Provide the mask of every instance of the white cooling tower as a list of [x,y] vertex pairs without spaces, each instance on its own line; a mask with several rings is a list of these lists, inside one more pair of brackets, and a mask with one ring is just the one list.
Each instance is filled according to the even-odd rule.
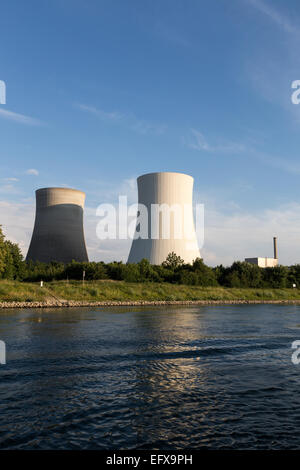
[[[151,264],[158,265],[165,261],[169,253],[174,252],[182,258],[185,263],[191,263],[200,256],[195,230],[192,204],[193,186],[194,179],[190,176],[185,174],[169,172],[162,172],[158,173],[151,173],[140,176],[137,180],[138,188],[138,199],[139,207],[135,237],[132,244],[128,260],[128,263],[135,263],[144,258],[148,259]],[[146,207],[147,213],[146,227],[147,237],[142,238],[138,235],[145,234],[145,225],[141,227],[142,216]]]

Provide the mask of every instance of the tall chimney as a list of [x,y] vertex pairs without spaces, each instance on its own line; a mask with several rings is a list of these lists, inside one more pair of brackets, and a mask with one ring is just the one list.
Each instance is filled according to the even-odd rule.
[[277,244],[277,237],[273,237],[274,253],[274,258],[277,259],[278,259]]

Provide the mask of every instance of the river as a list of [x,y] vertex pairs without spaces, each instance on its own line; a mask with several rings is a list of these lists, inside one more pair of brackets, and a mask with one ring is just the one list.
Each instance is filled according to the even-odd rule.
[[292,342],[300,339],[300,306],[254,305],[219,306],[167,307],[72,308],[8,310],[0,311],[0,339],[5,341],[7,352],[6,365],[0,365],[0,449],[248,449],[300,449],[300,366],[292,363]]

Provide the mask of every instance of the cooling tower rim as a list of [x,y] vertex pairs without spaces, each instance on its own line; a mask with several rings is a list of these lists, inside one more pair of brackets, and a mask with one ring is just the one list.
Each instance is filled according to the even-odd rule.
[[35,192],[36,194],[40,192],[55,191],[61,190],[64,191],[68,191],[73,192],[80,193],[85,196],[86,195],[85,192],[82,191],[74,188],[60,187],[45,187],[35,190]]
[[137,181],[143,178],[148,176],[159,175],[178,175],[188,177],[194,180],[193,176],[189,175],[185,173],[179,172],[169,172],[165,171],[167,172],[152,172],[141,175],[138,178],[137,176]]

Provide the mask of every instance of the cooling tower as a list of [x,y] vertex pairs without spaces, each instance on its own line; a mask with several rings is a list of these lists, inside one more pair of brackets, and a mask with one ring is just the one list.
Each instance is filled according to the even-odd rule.
[[81,262],[88,260],[84,237],[83,222],[83,212],[85,197],[85,193],[74,189],[64,188],[43,188],[36,191],[36,213],[34,229],[26,260],[45,262],[57,261],[67,263],[73,260]]
[[[138,188],[138,201],[139,205],[136,230],[128,259],[128,263],[135,263],[145,258],[149,260],[151,264],[159,265],[164,261],[170,252],[174,252],[182,258],[185,263],[192,263],[194,259],[200,256],[195,230],[192,205],[193,179],[191,176],[185,174],[169,172],[162,172],[160,173],[151,173],[140,176],[137,180]],[[145,236],[145,224],[141,217],[146,210],[147,214],[146,225],[147,238]],[[167,220],[169,214],[169,232]]]

